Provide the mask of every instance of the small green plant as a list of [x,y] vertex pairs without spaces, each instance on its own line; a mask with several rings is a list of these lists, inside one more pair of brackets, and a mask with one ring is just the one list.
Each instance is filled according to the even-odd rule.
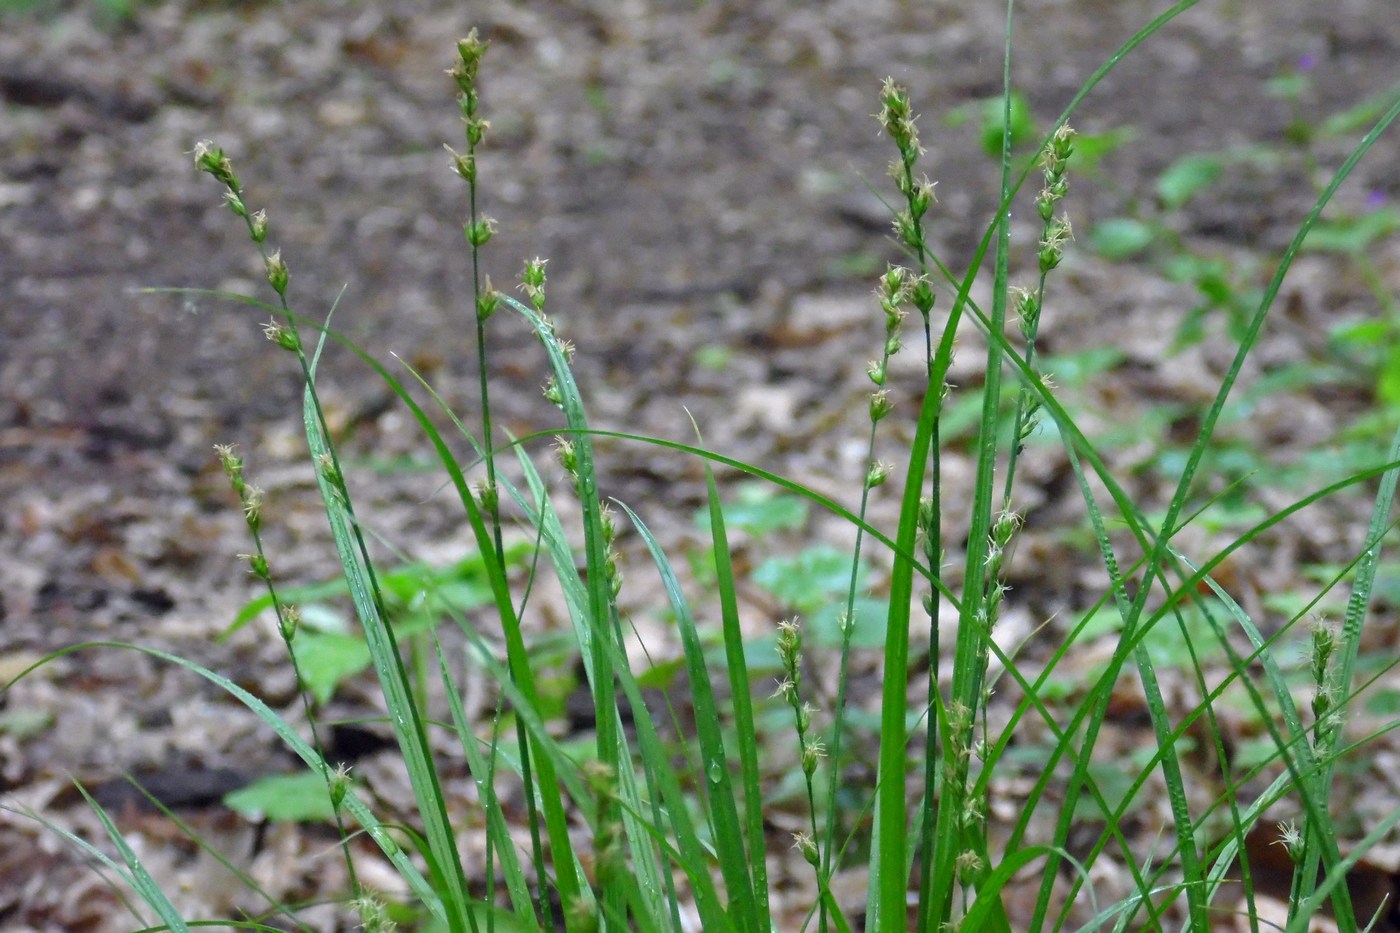
[[[226,638],[262,613],[275,608],[278,599],[299,607],[299,630],[294,649],[304,685],[319,704],[325,704],[343,681],[366,670],[373,663],[368,642],[353,620],[353,609],[348,611],[338,603],[350,595],[347,582],[343,577],[308,586],[290,588],[276,597],[270,594],[248,601],[223,634]],[[447,566],[436,567],[418,561],[388,570],[380,577],[389,617],[398,640],[416,645],[422,658],[430,645],[433,629],[450,617],[490,604],[492,596],[480,555],[471,555]],[[506,568],[522,568],[532,549],[528,542],[517,542],[505,550],[504,559]],[[420,670],[417,675],[421,681],[426,672]]]
[[[1303,173],[1314,192],[1322,192],[1329,181],[1316,153],[1320,144],[1354,137],[1379,119],[1400,90],[1400,85],[1316,123],[1309,117],[1315,60],[1305,55],[1295,66],[1270,80],[1269,93],[1286,101],[1292,116],[1280,143],[1184,154],[1168,165],[1156,179],[1152,201],[1134,201],[1135,211],[1096,223],[1087,237],[1092,250],[1110,259],[1125,260],[1152,255],[1169,279],[1194,286],[1201,300],[1177,327],[1177,348],[1198,344],[1213,332],[1212,321],[1223,320],[1226,333],[1235,341],[1243,339],[1253,311],[1262,299],[1275,260],[1259,256],[1241,257],[1190,245],[1169,219],[1216,189],[1227,179],[1245,173],[1256,177]],[[1334,346],[1346,365],[1361,363],[1365,371],[1376,373],[1375,396],[1388,406],[1400,401],[1400,354],[1393,349],[1400,320],[1400,304],[1371,259],[1377,245],[1400,232],[1400,213],[1379,193],[1372,193],[1362,208],[1320,219],[1309,230],[1302,249],[1343,257],[1350,272],[1367,287],[1380,313],[1376,317],[1338,324],[1331,334]]]
[[[1333,776],[1358,750],[1342,727],[1355,698],[1359,648],[1396,490],[1400,443],[1286,507],[1260,513],[1224,547],[1192,557],[1180,533],[1204,519],[1195,491],[1228,399],[1287,273],[1340,185],[1400,111],[1394,100],[1329,178],[1256,300],[1242,304],[1235,357],[1174,471],[1166,505],[1150,513],[1130,496],[1052,384],[1038,341],[1053,312],[1053,279],[1074,239],[1066,205],[1078,145],[1068,117],[1118,60],[1194,3],[1182,0],[1138,32],[1073,98],[1026,159],[1018,155],[1032,124],[1011,85],[1010,29],[997,132],[1000,203],[966,270],[952,271],[931,251],[927,230],[939,216],[909,93],[892,79],[879,88],[878,119],[893,148],[894,238],[908,258],[879,272],[875,285],[863,465],[844,503],[765,468],[692,443],[593,429],[572,367],[567,314],[548,316],[546,261],[525,262],[516,298],[495,289],[480,264],[497,224],[478,212],[478,149],[488,138],[477,81],[486,45],[475,33],[459,42],[453,69],[465,141],[450,157],[466,188],[471,299],[481,375],[479,426],[468,426],[416,372],[392,370],[292,305],[289,265],[225,152],[209,141],[195,146],[195,167],[214,178],[262,258],[272,300],[238,299],[273,317],[263,331],[301,372],[307,445],[358,630],[325,644],[329,588],[284,587],[261,540],[267,505],[234,447],[217,451],[254,542],[246,566],[267,590],[239,619],[270,609],[296,675],[311,738],[231,680],[182,658],[147,652],[197,673],[254,710],[308,768],[233,798],[239,807],[289,819],[328,818],[343,841],[362,831],[411,892],[399,915],[454,933],[484,929],[680,931],[696,916],[706,930],[763,933],[789,923],[810,930],[879,930],[1212,929],[1234,912],[1261,926],[1247,840],[1282,808],[1294,814],[1284,839],[1292,870],[1286,930],[1301,933],[1326,902],[1343,930],[1363,929],[1344,880],[1360,855],[1400,824],[1400,809],[1383,817],[1344,854]],[[401,401],[434,451],[476,551],[458,567],[385,569],[371,556],[348,474],[316,394],[321,351],[331,340],[346,345]],[[1340,620],[1300,631],[1307,605],[1270,635],[1214,576],[1231,556],[1314,503],[1373,479],[1380,485],[1366,535],[1320,593],[1351,583]],[[1095,602],[1024,637],[1008,638],[1009,566],[1023,531],[1018,467],[1029,443],[1057,443],[1084,506],[1084,534],[1106,582]],[[600,486],[593,442],[599,437],[666,450],[704,465],[703,551],[685,580],[639,504],[612,501]],[[348,773],[326,757],[317,708],[367,655],[413,792],[409,816],[375,814]],[[491,420],[489,330],[509,318],[533,334],[547,354],[552,426],[524,438],[507,437]],[[558,695],[527,624],[537,575],[551,574],[567,610],[565,656],[577,658],[593,719],[589,733],[560,738]],[[785,610],[782,621],[745,616],[735,538],[799,533],[812,507],[842,518],[854,532],[849,551],[816,542],[757,561],[747,577]],[[675,657],[640,665],[623,572],[655,574],[678,647]],[[136,890],[169,930],[189,927],[100,807],[116,858],[73,838]],[[450,622],[465,641],[472,675],[492,683],[502,711],[491,723],[471,722],[438,628]],[[347,921],[383,930],[391,914],[360,882],[347,844]],[[948,372],[968,324],[982,333],[979,388],[952,386]],[[1247,709],[1260,735],[1248,758],[1232,758],[1218,717],[1226,708]],[[777,915],[770,872],[809,878],[810,901],[797,919]],[[1026,269],[1013,271],[1010,211],[1030,209],[1038,232]],[[1128,693],[1150,739],[1127,751],[1108,747]],[[776,801],[799,812],[789,863],[778,859],[768,817]],[[643,689],[682,682],[687,687],[665,735]],[[1209,163],[1169,171],[1166,198],[1182,201],[1211,180]],[[470,771],[476,795],[467,805],[448,795],[443,748]],[[1150,797],[1159,800],[1155,846],[1130,836],[1129,819]],[[945,484],[956,445],[973,463],[970,493],[955,501]],[[876,458],[877,441],[906,407],[917,412],[901,428],[898,464]],[[651,563],[644,571],[622,566],[622,530],[629,527]],[[851,673],[862,658],[878,669],[878,699],[860,696]],[[485,836],[485,871],[466,870],[461,835]],[[837,880],[853,870],[869,881],[863,904],[843,899]],[[551,487],[533,452],[545,438],[562,482]],[[898,504],[893,528],[872,522],[876,495]],[[917,353],[916,379],[894,378],[892,357]],[[754,661],[755,629],[771,632],[771,657]],[[721,493],[720,470],[760,483]],[[961,404],[977,413],[955,436],[949,422]],[[1094,869],[1111,860],[1123,885],[1105,885]],[[476,458],[461,460],[444,435],[461,435]],[[974,301],[973,284],[988,276],[990,304]],[[1194,769],[1204,754],[1216,770],[1207,785]],[[1304,647],[1307,678],[1284,655]],[[1083,374],[1106,364],[1090,354],[1077,361]],[[442,708],[431,708],[424,678],[432,678]],[[452,818],[471,806],[470,829]]]
[[[799,531],[809,522],[809,502],[793,494],[777,494],[768,485],[745,483],[733,490],[732,499],[721,507],[728,527],[750,535],[749,550],[771,554],[753,566],[748,579],[779,604],[783,611],[803,617],[809,634],[821,647],[840,647],[844,637],[841,621],[846,594],[851,584],[852,563],[849,553],[829,545],[812,544],[799,548],[795,554],[784,553],[780,533]],[[862,560],[857,569],[856,627],[851,633],[853,645],[864,649],[883,645],[883,620],[887,614],[887,604],[869,592],[872,567]],[[713,586],[716,574],[710,553],[691,553],[691,568],[698,581]],[[708,533],[711,527],[708,511],[698,511],[693,519],[698,530]],[[774,642],[771,634],[761,641],[766,648]]]
[[[140,7],[155,0],[91,0],[90,4],[93,13],[99,20],[115,24],[127,23],[137,15]],[[57,9],[58,5],[54,0],[0,0],[0,15],[11,14],[34,16],[44,16]]]
[[955,127],[971,122],[976,127],[981,147],[992,158],[1000,160],[1003,152],[1003,140],[1009,137],[1012,147],[1022,149],[1036,142],[1038,135],[1032,110],[1026,97],[1018,91],[1013,91],[1007,99],[997,95],[955,108],[948,116],[946,124]]

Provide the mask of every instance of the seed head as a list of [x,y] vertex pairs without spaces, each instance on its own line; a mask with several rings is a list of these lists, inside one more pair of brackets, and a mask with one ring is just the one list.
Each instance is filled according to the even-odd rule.
[[381,901],[369,895],[365,895],[353,903],[361,919],[360,929],[368,933],[393,933],[397,928],[396,922],[390,918],[386,907]]
[[1330,661],[1337,642],[1337,631],[1329,620],[1318,617],[1310,626],[1311,648],[1311,665],[1314,682],[1320,685],[1326,681]]
[[[469,143],[473,149],[481,143],[484,137],[485,131],[490,127],[490,122],[486,120],[474,117],[472,117],[466,120],[466,136]],[[475,112],[475,106],[471,109]],[[473,103],[475,102],[473,94]]]
[[496,311],[501,299],[500,293],[493,288],[489,275],[487,276],[480,296],[477,301],[477,312],[479,320],[484,321],[490,318]]
[[301,623],[302,615],[300,608],[294,605],[283,605],[278,618],[279,631],[284,641],[290,644],[295,637]]
[[469,244],[474,248],[479,248],[487,243],[495,234],[497,227],[497,223],[493,218],[483,217],[476,222],[467,224],[464,228],[464,233]]
[[294,352],[300,349],[300,342],[296,332],[276,321],[272,320],[262,326],[265,337],[283,349]]
[[444,148],[452,155],[452,168],[458,175],[470,184],[476,181],[476,167],[475,156],[470,153],[464,155],[457,152],[450,146],[444,145]]
[[1073,239],[1073,232],[1067,216],[1051,222],[1047,226],[1040,244],[1039,257],[1040,271],[1045,273],[1057,267],[1062,259],[1065,242]]
[[869,411],[872,422],[877,423],[885,418],[894,408],[887,389],[882,389],[872,394],[869,405]]
[[1023,523],[1020,515],[1011,511],[1003,511],[997,515],[994,523],[992,535],[993,546],[997,549],[1005,549],[1014,534]]
[[927,316],[936,302],[936,295],[926,275],[920,276],[912,285],[909,290],[909,298],[922,315]]
[[899,149],[903,172],[907,176],[922,150],[919,144],[915,122],[907,89],[895,83],[892,78],[887,78],[881,88],[881,109],[876,118]]
[[935,184],[925,178],[908,193],[911,212],[915,218],[922,218],[937,200],[934,191]]
[[561,464],[572,477],[577,475],[578,466],[577,453],[573,442],[562,437],[556,437],[556,451]]
[[867,474],[866,481],[866,488],[873,489],[883,484],[890,474],[893,468],[891,464],[885,461],[876,461],[870,468]]
[[918,249],[922,243],[916,219],[912,216],[909,210],[905,209],[896,212],[893,219],[893,226],[896,237],[903,243],[913,249]]
[[330,797],[334,808],[338,811],[347,792],[350,781],[350,767],[342,763],[331,776],[330,789]]
[[239,557],[247,561],[249,565],[250,573],[259,578],[265,581],[270,580],[270,571],[268,563],[265,557],[261,554],[254,553],[252,554],[240,554]]
[[237,454],[237,446],[232,444],[226,445],[217,443],[214,448],[222,466],[226,474],[240,491],[241,498],[241,492],[243,461]]
[[286,264],[280,256],[280,250],[275,250],[267,256],[265,263],[267,280],[273,289],[280,295],[285,295],[289,279],[289,272]]
[[232,190],[237,190],[240,186],[229,160],[222,149],[209,140],[201,140],[195,144],[193,151],[193,160],[197,169],[207,173]]
[[324,481],[333,488],[338,488],[344,484],[343,476],[335,458],[329,450],[318,455],[315,462],[316,469]]
[[479,508],[488,513],[494,513],[499,504],[499,491],[497,485],[493,482],[482,481],[476,488],[476,500]]
[[959,880],[965,884],[971,883],[981,871],[984,863],[978,854],[971,850],[964,850],[956,857],[956,872]]
[[1062,124],[1054,134],[1049,145],[1042,157],[1042,165],[1047,181],[1062,177],[1066,171],[1068,161],[1074,150],[1074,141],[1078,133],[1067,124]]
[[474,89],[478,74],[481,60],[489,44],[480,40],[477,30],[473,28],[465,38],[458,40],[457,45],[459,60],[448,72],[453,78],[462,92],[467,93]]
[[1302,834],[1293,822],[1281,822],[1277,824],[1279,837],[1275,840],[1275,844],[1282,845],[1292,861],[1298,864],[1302,863],[1305,853]]
[[536,257],[525,264],[521,279],[521,289],[527,296],[537,311],[542,310],[545,300],[545,284],[546,280],[545,267],[547,260]]
[[793,848],[798,850],[809,864],[816,868],[819,864],[820,858],[818,848],[810,833],[798,832],[793,835],[794,841]]
[[232,190],[227,190],[224,195],[224,199],[225,203],[235,215],[246,219],[249,215],[246,207],[242,199],[236,191]]
[[242,497],[242,505],[248,527],[254,534],[258,533],[260,527],[261,513],[264,501],[264,491],[258,486],[248,484],[244,486]]
[[562,409],[564,405],[564,401],[562,391],[559,387],[554,376],[552,374],[547,380],[543,387],[543,393],[546,399],[557,407]]

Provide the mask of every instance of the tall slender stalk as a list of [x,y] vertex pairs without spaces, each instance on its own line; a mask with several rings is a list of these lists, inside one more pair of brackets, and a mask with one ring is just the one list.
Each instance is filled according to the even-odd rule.
[[[478,490],[478,500],[489,521],[495,549],[494,558],[504,573],[505,555],[500,517],[499,496],[491,404],[486,324],[498,306],[499,298],[481,269],[481,249],[492,237],[496,228],[495,219],[478,214],[477,150],[489,125],[481,116],[478,86],[480,63],[489,43],[480,40],[474,28],[468,36],[457,43],[458,60],[449,73],[459,88],[458,103],[465,130],[465,153],[459,154],[449,148],[454,157],[454,168],[467,184],[469,208],[464,234],[470,251],[481,418],[482,422],[481,439],[486,478]],[[524,725],[516,720],[516,736],[533,858],[538,869],[546,865],[535,794],[530,745]],[[545,923],[549,925],[552,910],[545,886],[540,885],[538,906]],[[488,846],[487,854],[488,864],[494,854]]]

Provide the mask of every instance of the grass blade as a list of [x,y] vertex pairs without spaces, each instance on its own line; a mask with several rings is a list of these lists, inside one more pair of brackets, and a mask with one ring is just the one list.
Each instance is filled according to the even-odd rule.
[[758,759],[757,732],[753,714],[752,693],[744,650],[744,641],[738,611],[732,561],[722,509],[712,470],[707,467],[706,478],[718,593],[720,597],[727,673],[730,683],[737,749],[744,794],[747,851],[741,848],[731,855],[736,858],[746,858],[752,872],[753,923],[755,931],[765,931],[769,928],[766,853]]
[[487,826],[513,907],[515,917],[530,930],[541,930],[533,909],[533,902],[500,806],[489,776],[493,773],[492,767],[478,747],[478,741],[467,719],[460,694],[448,668],[441,644],[434,636],[434,645],[439,667],[439,675],[444,686],[456,733],[470,772],[474,776]]
[[[326,764],[315,748],[306,741],[295,728],[262,701],[227,678],[192,661],[158,649],[121,642],[84,642],[53,652],[28,670],[32,670],[54,659],[84,650],[104,648],[135,651],[184,668],[198,675],[238,700],[274,731],[281,740],[317,774],[324,773]],[[384,826],[359,797],[353,786],[347,785],[342,805],[374,841],[428,911],[442,924],[448,921],[440,898]]]
[[[450,930],[456,933],[475,925],[470,913],[464,875],[454,833],[446,812],[445,798],[428,743],[426,731],[397,642],[383,610],[383,602],[367,552],[355,526],[355,519],[340,489],[321,469],[316,474],[336,547],[367,642],[425,830],[426,839],[436,861],[444,867],[444,897]],[[315,463],[332,456],[322,432],[313,397],[308,390],[304,402],[307,437]]]
[[[691,685],[691,696],[700,737],[702,761],[724,760],[723,742],[717,726],[720,720],[704,659],[703,647],[690,609],[672,565],[650,530],[630,507],[622,505],[647,548],[660,575],[680,632]],[[690,822],[685,803],[674,774],[664,763],[665,758],[656,758],[658,777],[684,863],[704,866],[705,856],[696,829]],[[708,790],[712,812],[717,805],[735,812],[710,817],[717,824],[722,821],[730,827],[727,844],[717,833],[720,850],[742,851],[742,840],[737,831],[739,822],[733,803],[733,785],[726,786],[727,768],[721,768],[721,780]],[[702,870],[690,878],[696,889],[697,906],[706,929],[736,928],[732,919],[716,909],[719,900],[707,871]],[[648,746],[655,742],[653,755],[661,753],[653,726],[645,716],[637,720],[644,758],[650,757]],[[721,854],[721,870],[728,886],[736,866],[725,861]],[[748,880],[741,875],[735,883],[741,887]],[[705,784],[709,775],[701,775],[697,783]],[[635,709],[641,698],[639,692],[633,701]]]
[[[871,874],[872,890],[867,928],[872,930],[895,929],[904,927],[906,876],[905,759],[909,642],[918,524],[918,507],[922,492],[929,447],[941,402],[942,377],[929,382],[916,426],[901,500],[900,521],[895,541],[895,557],[890,584],[890,598],[885,640],[877,795]],[[935,896],[947,879],[934,878]]]
[[[181,915],[146,869],[105,810],[91,796],[81,784],[75,782],[75,786],[101,822],[110,840],[120,854],[128,869],[125,879],[135,891],[158,915],[172,933],[189,933],[189,928]],[[104,855],[102,860],[110,866],[115,867]]]

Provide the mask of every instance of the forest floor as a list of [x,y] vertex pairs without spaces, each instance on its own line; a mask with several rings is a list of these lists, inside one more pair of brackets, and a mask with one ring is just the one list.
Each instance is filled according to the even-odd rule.
[[[492,128],[481,157],[482,209],[501,223],[484,256],[496,284],[512,283],[526,257],[548,258],[550,313],[578,347],[577,371],[595,426],[688,441],[693,417],[708,445],[854,503],[862,474],[867,363],[881,340],[873,277],[900,254],[889,239],[890,148],[872,117],[886,75],[910,87],[938,196],[930,235],[940,258],[961,274],[996,207],[996,166],[980,147],[976,102],[1000,94],[1004,29],[998,4],[882,0],[423,2],[166,0],[114,21],[94,5],[65,3],[0,18],[0,683],[48,653],[84,641],[131,641],[207,664],[295,717],[294,681],[267,619],[219,638],[256,589],[237,556],[250,544],[211,448],[237,442],[269,497],[267,543],[279,579],[304,585],[331,577],[335,564],[300,439],[298,371],[264,340],[252,309],[209,297],[142,293],[148,285],[264,292],[258,257],[189,153],[205,137],[227,150],[291,268],[294,305],[320,316],[342,292],[335,324],[378,359],[409,359],[470,422],[478,390],[468,261],[460,234],[467,194],[441,147],[462,137],[449,79],[455,40],[476,26],[489,41],[481,93]],[[1228,309],[1194,315],[1203,292],[1169,274],[1183,255],[1217,261],[1225,304],[1248,308],[1327,177],[1361,135],[1326,133],[1326,121],[1397,85],[1400,24],[1388,0],[1202,3],[1125,58],[1084,101],[1071,122],[1085,136],[1118,140],[1073,179],[1066,208],[1080,236],[1050,282],[1040,348],[1056,361],[1069,404],[1147,514],[1161,511],[1177,463],[1235,352]],[[252,826],[220,804],[222,792],[292,764],[257,718],[185,671],[115,647],[68,655],[0,695],[0,882],[0,930],[108,931],[133,923],[81,854],[18,809],[89,834],[95,824],[70,780],[96,789],[192,917],[245,905],[216,864],[132,798],[120,776],[133,772],[286,899],[337,894],[333,841],[316,827]],[[1365,255],[1311,251],[1294,266],[1241,381],[1198,501],[1238,487],[1236,511],[1181,536],[1208,557],[1255,518],[1383,457],[1390,429],[1375,417],[1378,351],[1337,337],[1348,324],[1375,319],[1379,345],[1395,338],[1400,241],[1383,227]],[[329,353],[321,382],[367,521],[390,549],[441,562],[461,558],[470,541],[438,478],[417,468],[429,451],[377,377],[344,352]],[[1028,453],[1018,504],[1029,520],[1010,571],[1010,630],[1072,624],[1102,595],[1102,575],[1061,450],[1045,442]],[[1164,6],[1147,0],[1026,0],[1017,12],[1013,79],[1043,131],[1103,61]],[[1321,587],[1313,571],[1352,559],[1364,535],[1370,486],[1330,499],[1231,558],[1221,579],[1245,607],[1276,626]],[[692,517],[704,494],[699,465],[666,453],[603,445],[605,494],[649,507],[648,521],[681,550],[699,543]],[[519,436],[559,424],[540,392],[545,360],[523,326],[492,320],[493,398],[502,425]],[[1329,217],[1382,216],[1400,197],[1400,140],[1390,133],[1338,194]],[[1344,780],[1358,831],[1400,805],[1395,739],[1373,741]],[[387,808],[412,799],[371,729],[342,729],[337,750]],[[1157,196],[1163,170],[1190,153],[1228,154],[1209,194],[1172,211]],[[1115,218],[1149,219],[1165,233],[1152,248],[1118,261],[1093,248]],[[1365,650],[1394,654],[1396,584],[1384,571]],[[344,685],[324,712],[330,720],[375,716],[374,681],[365,676]],[[745,544],[752,552],[847,540],[839,523],[815,517],[798,535]],[[949,430],[950,534],[972,461],[970,444]],[[1028,202],[1013,213],[1013,277],[1028,276],[1036,228]],[[669,645],[639,561],[623,599]],[[900,415],[916,411],[919,361],[907,353],[892,381]],[[1150,725],[1127,708],[1106,753],[1152,743]],[[758,627],[775,623],[786,607],[750,586],[745,611]],[[970,330],[953,382],[977,388],[977,337]],[[774,901],[799,920],[811,891],[795,879]],[[861,657],[856,684],[871,699],[876,659]],[[1149,813],[1128,827],[1148,846],[1161,822]],[[333,930],[346,915],[324,906],[308,921]],[[1370,867],[1389,885],[1400,875],[1378,853]],[[1303,77],[1296,100],[1279,95],[1277,79]],[[880,452],[895,460],[906,437],[893,429]],[[532,626],[560,624],[546,596]],[[787,847],[775,817],[774,859]]]

